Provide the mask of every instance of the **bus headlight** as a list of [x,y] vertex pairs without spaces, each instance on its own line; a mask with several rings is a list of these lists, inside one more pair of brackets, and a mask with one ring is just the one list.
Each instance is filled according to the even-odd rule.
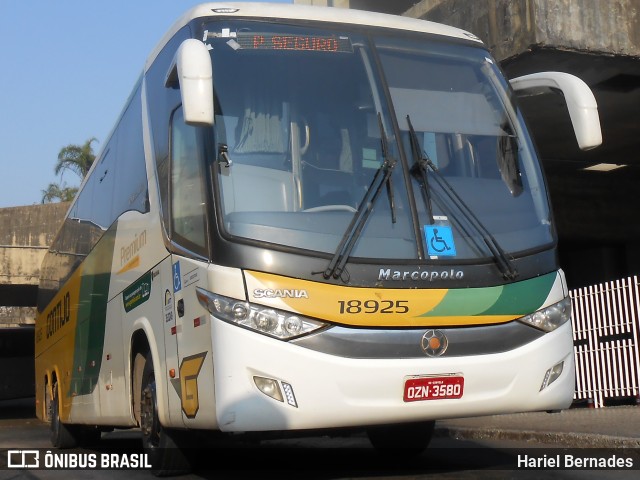
[[325,323],[305,317],[276,309],[262,306],[239,300],[215,294],[197,286],[196,293],[199,301],[213,316],[224,321],[234,324],[283,340],[287,340],[307,334],[326,326]]
[[559,302],[518,319],[521,322],[547,332],[550,332],[556,329],[563,324],[570,320],[571,316],[571,301],[570,297],[568,297]]

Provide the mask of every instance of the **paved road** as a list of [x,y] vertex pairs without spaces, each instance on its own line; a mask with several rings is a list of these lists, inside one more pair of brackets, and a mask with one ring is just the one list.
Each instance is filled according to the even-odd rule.
[[552,443],[559,446],[570,447],[586,447],[640,449],[640,405],[597,408],[575,408],[555,413],[538,412],[457,419],[438,422],[440,432],[450,436],[472,440],[490,439],[495,440],[526,440],[536,442]]
[[[447,429],[440,429],[430,448],[421,456],[409,459],[381,456],[371,448],[367,439],[362,434],[346,438],[317,437],[313,438],[264,441],[258,446],[254,444],[236,443],[230,448],[219,448],[202,452],[199,464],[192,474],[180,477],[187,480],[198,479],[313,479],[323,480],[349,478],[354,479],[490,479],[532,478],[592,479],[609,478],[616,479],[637,478],[639,470],[594,471],[546,469],[542,471],[518,467],[518,460],[527,454],[530,459],[549,462],[558,455],[564,456],[568,451],[545,449],[551,445],[512,440],[459,440],[449,437]],[[72,472],[47,470],[6,469],[8,449],[32,448],[48,448],[48,426],[34,418],[32,404],[24,402],[12,405],[0,404],[0,479],[111,479],[115,477],[129,479],[146,479],[153,478],[147,470],[76,470]],[[93,449],[77,450],[84,455],[100,455],[116,451],[130,455],[141,452],[138,431],[117,431],[103,434],[101,445]],[[591,451],[605,459],[615,455],[624,457],[635,453],[626,449]],[[636,450],[633,460],[640,467],[640,456]]]

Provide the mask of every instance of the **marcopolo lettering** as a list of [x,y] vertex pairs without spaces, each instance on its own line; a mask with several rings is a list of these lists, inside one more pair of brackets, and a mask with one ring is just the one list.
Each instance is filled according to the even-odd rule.
[[405,280],[418,281],[455,280],[460,280],[464,278],[464,271],[452,269],[439,271],[431,270],[433,271],[426,270],[422,271],[418,270],[412,271],[403,271],[380,268],[378,278],[380,280],[405,281]]

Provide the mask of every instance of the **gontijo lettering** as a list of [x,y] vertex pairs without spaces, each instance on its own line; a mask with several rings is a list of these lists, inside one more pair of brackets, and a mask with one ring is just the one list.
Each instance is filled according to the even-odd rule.
[[68,291],[51,309],[47,314],[46,321],[46,338],[53,336],[56,332],[70,321],[70,309],[71,311],[70,302],[70,294]]

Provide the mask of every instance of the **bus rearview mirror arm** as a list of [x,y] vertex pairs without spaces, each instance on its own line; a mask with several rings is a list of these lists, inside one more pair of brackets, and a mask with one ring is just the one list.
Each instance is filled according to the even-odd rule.
[[565,99],[578,144],[581,150],[589,150],[602,144],[602,136],[597,104],[593,93],[584,81],[573,75],[561,72],[541,72],[515,78],[510,81],[513,89],[519,93],[532,95],[546,93],[552,90],[560,90]]
[[212,66],[208,49],[204,43],[195,39],[187,39],[179,47],[169,68],[165,81],[165,88],[180,88],[185,124],[199,126],[212,126],[214,122]]

